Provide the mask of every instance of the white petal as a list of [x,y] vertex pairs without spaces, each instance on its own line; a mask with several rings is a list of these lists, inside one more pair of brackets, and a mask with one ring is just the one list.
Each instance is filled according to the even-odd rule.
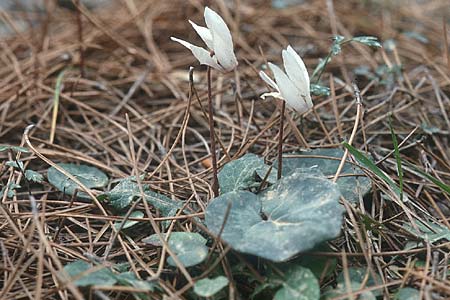
[[237,67],[238,63],[234,53],[232,45],[228,44],[219,36],[213,32],[212,34],[213,36],[213,48],[215,56],[216,57],[219,64],[227,71],[231,71]]
[[227,26],[225,22],[220,16],[220,15],[208,7],[205,7],[204,16],[206,24],[209,30],[211,31],[212,35],[217,34],[221,37],[223,41],[231,46],[233,45],[232,38],[230,31]]
[[230,71],[234,69],[238,64],[237,60],[234,53],[232,37],[230,32],[226,24],[222,18],[214,11],[207,7],[206,6],[204,14],[206,24],[211,33],[213,42],[213,50],[216,56],[219,63],[225,70]]
[[279,92],[268,92],[270,93],[265,93],[260,96],[261,98],[265,100],[267,96],[268,97],[272,97],[277,98],[283,100],[284,100],[284,99]]
[[209,49],[213,50],[213,45],[212,36],[210,31],[208,28],[200,26],[189,20],[190,24],[192,25],[194,29],[205,43]]
[[296,110],[299,114],[306,112],[308,109],[307,105],[303,99],[298,89],[286,74],[277,66],[269,62],[269,66],[273,73],[281,95],[289,106]]
[[267,84],[276,90],[279,91],[279,89],[277,85],[264,71],[260,71],[259,74],[260,78],[264,80]]
[[300,57],[296,53],[289,45],[288,50],[283,50],[282,55],[286,72],[289,77],[301,92],[303,96],[309,93],[309,76],[307,72],[304,64]]
[[223,71],[223,69],[217,62],[210,54],[208,51],[203,48],[194,45],[190,43],[180,39],[173,37],[171,37],[172,40],[178,42],[187,48],[190,49],[193,54],[200,63],[201,64],[207,65],[212,67],[220,71]]

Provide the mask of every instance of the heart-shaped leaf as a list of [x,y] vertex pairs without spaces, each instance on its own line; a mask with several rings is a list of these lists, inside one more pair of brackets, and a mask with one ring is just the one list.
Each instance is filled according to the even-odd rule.
[[86,274],[74,282],[76,286],[89,286],[93,285],[112,286],[117,282],[115,275],[111,270],[107,268],[103,268],[99,270],[88,273],[87,271],[92,268],[91,264],[81,260],[76,261],[64,266],[64,269],[70,277],[77,277],[86,272]]
[[[110,203],[115,209],[122,210],[130,206],[131,202],[141,196],[141,192],[139,186],[134,177],[128,177],[121,180],[111,191],[107,193]],[[168,197],[150,190],[150,188],[147,184],[143,184],[142,187],[146,201],[155,207],[160,212],[163,217],[170,217],[175,215],[178,209],[182,207],[181,202],[175,201]],[[167,227],[170,223],[170,221],[163,221],[164,227]]]
[[29,153],[30,152],[27,148],[18,146],[4,145],[0,145],[0,152],[11,150],[17,152]]
[[24,163],[22,161],[18,160],[19,161],[11,160],[5,163],[6,166],[15,168],[16,169],[20,170],[24,170]]
[[[108,182],[108,178],[106,174],[94,167],[85,165],[80,165],[64,163],[61,163],[57,165],[76,178],[84,185],[88,188],[100,188],[106,186]],[[76,190],[80,190],[79,186],[73,181],[60,172],[56,168],[52,167],[48,169],[48,174],[47,174],[49,182],[54,186],[60,191],[66,193],[64,194],[73,195]],[[82,192],[78,192],[77,196],[83,199],[89,199],[89,197],[86,193]]]
[[218,277],[211,279],[208,278],[202,279],[196,282],[194,286],[194,291],[198,296],[205,297],[210,297],[212,296],[228,285],[228,281],[229,282],[227,278],[223,276],[218,276]]
[[[316,149],[308,151],[302,151],[295,157],[283,157],[283,176],[291,174],[298,168],[317,168],[326,176],[334,176],[340,163],[340,160],[344,154],[344,151],[338,148],[325,148],[323,149]],[[359,194],[364,195],[371,189],[371,180],[365,176],[361,169],[350,163],[346,162],[341,172],[341,175],[337,181],[340,190],[344,198],[351,202],[357,202],[359,199]]]
[[26,177],[28,181],[30,181],[38,183],[42,183],[44,180],[44,176],[39,173],[35,171],[29,169],[25,171],[25,177]]
[[395,300],[420,300],[420,291],[416,289],[409,287],[405,287],[403,288],[402,288],[395,294],[394,299]]
[[[123,221],[118,221],[114,223],[114,227],[118,230],[119,228],[126,229],[131,227],[139,223],[139,221],[131,220],[126,219],[125,224],[122,226]],[[144,213],[141,211],[134,211],[130,213],[129,218],[142,218],[144,217]],[[125,216],[124,214],[123,216]]]
[[[367,272],[367,268],[356,267],[348,268],[348,272],[350,281],[354,283],[360,283],[358,289],[361,289],[361,282],[366,282],[364,287],[370,287],[382,284],[382,278],[377,274],[375,274],[376,278],[369,274],[368,280],[365,279]],[[345,280],[343,272],[338,275],[336,280],[338,284],[345,286]],[[371,293],[375,296],[382,296],[383,289],[381,288],[376,290],[372,290]]]
[[13,183],[15,182],[11,182],[7,185],[3,186],[0,192],[0,198],[3,198],[5,192],[7,189],[7,196],[8,198],[12,198],[14,197],[16,193],[15,192],[16,189],[20,189],[21,187],[20,185]]
[[[254,154],[249,153],[240,158],[227,163],[219,173],[218,177],[221,194],[237,190],[243,190],[258,187],[261,183],[261,179],[263,179],[269,171],[271,167],[264,163],[264,159]],[[268,183],[273,183],[277,181],[276,170],[272,169],[267,179]]]
[[123,272],[115,276],[118,282],[118,284],[126,286],[131,286],[141,290],[155,291],[154,290],[156,284],[155,283],[139,279],[136,276],[133,272]]
[[[306,174],[300,170],[284,177],[274,185],[258,195],[245,191],[235,191],[221,195],[213,200],[207,208],[205,219],[206,225],[212,233],[218,235],[225,222],[221,236],[234,250],[255,255],[274,261],[285,261],[300,252],[313,248],[316,244],[335,237],[339,234],[342,220],[343,207],[338,202],[340,195],[337,185],[322,177]],[[224,219],[229,209],[228,218]]]
[[[350,283],[350,287],[348,287],[342,282],[338,283],[336,287],[332,289],[330,288],[325,290],[320,299],[323,300],[331,300],[337,298],[339,298],[347,294],[351,291],[351,292],[355,292],[360,290],[364,288],[360,282],[355,282],[351,281]],[[374,294],[370,291],[364,291],[360,293],[359,294],[355,299],[360,300],[376,300],[376,298]],[[348,298],[343,298],[346,299],[350,299]]]
[[[200,235],[201,234],[190,232],[172,232],[169,237],[168,244],[170,248],[174,253],[182,264],[186,267],[190,267],[198,264],[202,262],[206,258],[208,253],[208,249],[205,245],[207,240]],[[163,246],[157,234],[154,234],[142,240],[145,243],[150,244],[154,246]],[[172,257],[169,257],[167,261],[171,266],[176,266],[176,264]],[[162,234],[164,239],[166,236],[166,234]]]
[[276,293],[273,299],[276,300],[290,300],[294,299],[299,300],[318,300],[320,296],[320,287],[318,281],[314,275],[309,269],[299,266],[294,266],[285,270],[281,283],[282,287]]

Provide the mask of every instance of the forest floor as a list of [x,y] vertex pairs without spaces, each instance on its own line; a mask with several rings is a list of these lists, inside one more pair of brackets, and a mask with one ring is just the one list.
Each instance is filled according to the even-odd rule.
[[[192,289],[197,280],[221,274],[227,278],[228,288],[208,299],[275,299],[289,299],[276,294],[279,285],[269,280],[273,263],[238,252],[216,239],[208,239],[208,259],[194,268],[185,268],[175,259],[174,267],[166,262],[169,249],[143,239],[157,232],[208,232],[202,222],[206,208],[213,197],[211,161],[207,112],[208,101],[206,68],[200,66],[188,50],[169,39],[173,36],[202,44],[186,20],[204,24],[202,1],[125,1],[93,11],[80,6],[78,10],[49,5],[46,12],[22,13],[1,11],[0,18],[13,29],[16,21],[38,20],[32,28],[0,40],[0,185],[2,192],[0,211],[0,299],[15,299],[202,299]],[[213,71],[212,87],[219,168],[247,153],[258,154],[269,165],[276,161],[279,130],[279,103],[275,100],[260,100],[267,87],[257,74],[268,61],[281,65],[281,49],[290,44],[300,53],[310,73],[329,52],[335,36],[376,36],[384,46],[378,50],[359,43],[347,43],[325,68],[318,84],[330,88],[330,95],[313,96],[314,109],[301,116],[290,111],[286,113],[283,150],[286,154],[305,149],[343,148],[342,142],[348,141],[356,122],[353,146],[372,158],[374,165],[360,166],[371,181],[370,191],[353,203],[344,202],[345,210],[340,236],[319,250],[308,251],[308,264],[322,263],[318,279],[323,298],[329,288],[338,291],[327,299],[450,299],[449,261],[450,241],[450,72],[449,40],[450,16],[448,1],[329,1],[312,1],[285,8],[274,8],[266,1],[211,1],[210,6],[222,15],[232,32],[239,66],[235,72],[221,74]],[[139,189],[150,189],[168,201],[181,204],[175,214],[164,214],[163,209],[138,200],[118,211],[106,196],[120,180],[129,176],[138,178]],[[50,179],[49,169],[60,163],[93,166],[102,173],[86,183],[91,192],[60,190]],[[69,280],[62,267],[82,260],[95,268]],[[77,280],[100,269],[124,276],[110,284],[101,274],[82,284]],[[357,118],[357,106],[353,81],[360,88],[362,116]],[[194,66],[193,90],[189,80],[189,66]],[[391,186],[400,187],[401,197],[396,199]],[[356,289],[348,284],[358,282]],[[129,223],[119,224],[125,217]]]

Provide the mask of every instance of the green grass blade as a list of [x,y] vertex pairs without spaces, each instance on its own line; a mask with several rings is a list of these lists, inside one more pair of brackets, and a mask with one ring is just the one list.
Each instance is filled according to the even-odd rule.
[[401,191],[394,181],[389,177],[377,166],[376,166],[374,162],[357,149],[355,148],[351,145],[345,142],[343,142],[344,147],[349,151],[362,166],[370,170],[371,171],[385,182],[397,195],[401,200]]
[[390,116],[389,121],[389,125],[392,139],[394,148],[394,155],[396,160],[397,168],[397,172],[399,180],[400,196],[400,198],[403,202],[403,184],[404,186],[403,179],[403,174],[402,161],[400,155],[399,147],[398,145],[398,141],[392,125],[392,119]]
[[417,175],[426,180],[428,180],[435,184],[437,186],[443,191],[450,195],[450,185],[448,185],[444,183],[440,180],[433,176],[423,171],[416,166],[408,163],[407,165],[415,171]]

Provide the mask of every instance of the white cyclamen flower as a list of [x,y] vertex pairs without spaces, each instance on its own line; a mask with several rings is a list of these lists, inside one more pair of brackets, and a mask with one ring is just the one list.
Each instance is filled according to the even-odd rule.
[[304,63],[300,56],[296,53],[292,47],[288,45],[287,49],[282,51],[282,56],[286,73],[284,72],[276,65],[269,63],[269,66],[273,73],[275,81],[270,78],[265,72],[260,71],[259,75],[267,84],[276,90],[276,92],[266,93],[261,96],[263,99],[267,96],[275,97],[284,100],[292,108],[301,114],[309,110],[313,105],[310,93],[310,81],[308,73]]
[[204,16],[207,27],[203,27],[196,24],[190,20],[189,21],[195,30],[208,47],[210,51],[192,44],[183,40],[171,36],[171,40],[178,42],[190,50],[200,63],[214,68],[220,71],[232,71],[238,64],[233,48],[233,43],[231,33],[223,19],[214,11],[207,7],[205,7]]

